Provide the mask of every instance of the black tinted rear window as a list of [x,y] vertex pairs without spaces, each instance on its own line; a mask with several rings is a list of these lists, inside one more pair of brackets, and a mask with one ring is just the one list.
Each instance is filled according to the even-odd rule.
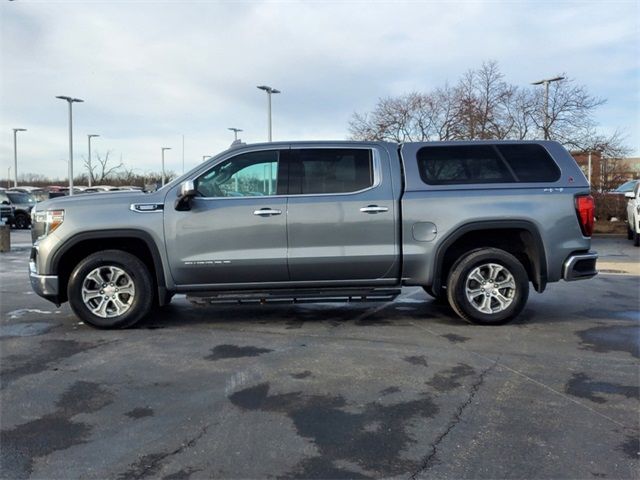
[[374,176],[371,150],[367,149],[301,149],[292,151],[292,160],[290,164],[290,194],[328,194],[356,192],[371,187],[374,181]]
[[504,157],[517,177],[519,182],[556,182],[560,177],[560,170],[555,162],[548,153],[541,145],[533,144],[507,144],[495,146]]
[[427,146],[418,151],[417,158],[420,175],[425,183],[433,185],[466,184],[549,182],[556,182],[560,177],[560,171],[556,164],[543,147],[535,144],[505,144],[497,145]]

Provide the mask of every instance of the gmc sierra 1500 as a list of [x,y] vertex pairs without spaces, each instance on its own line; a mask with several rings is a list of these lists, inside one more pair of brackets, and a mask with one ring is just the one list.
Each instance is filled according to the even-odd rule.
[[34,291],[57,304],[68,300],[74,312],[86,323],[102,328],[129,327],[148,314],[154,304],[166,305],[175,293],[187,293],[194,302],[341,299],[392,299],[404,285],[422,286],[433,297],[446,299],[461,318],[481,324],[501,324],[517,316],[526,303],[530,284],[541,293],[549,282],[589,278],[596,275],[596,253],[589,251],[595,206],[586,179],[568,152],[557,142],[475,141],[391,144],[383,142],[288,142],[237,146],[218,155],[153,193],[119,192],[51,199],[34,207],[30,275]]

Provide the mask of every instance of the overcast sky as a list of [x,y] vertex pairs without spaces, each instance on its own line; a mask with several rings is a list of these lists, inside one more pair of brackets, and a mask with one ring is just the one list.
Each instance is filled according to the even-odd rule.
[[640,1],[423,2],[329,1],[324,2],[90,1],[1,1],[0,6],[1,35],[0,178],[5,178],[13,159],[12,127],[28,128],[19,135],[19,172],[35,172],[66,179],[68,152],[67,105],[55,95],[77,96],[86,102],[74,106],[75,173],[81,171],[89,132],[102,135],[93,141],[94,150],[102,154],[108,150],[138,172],[160,170],[160,147],[168,146],[167,167],[182,172],[182,134],[185,139],[184,157],[187,169],[202,161],[202,155],[216,153],[228,147],[234,136],[226,127],[243,128],[242,139],[250,143],[267,140],[266,95],[255,87],[265,83],[283,91],[273,98],[274,140],[347,138],[348,120],[353,112],[370,110],[379,97],[432,89],[447,81],[455,82],[463,72],[488,60],[497,60],[508,82],[522,85],[564,72],[586,86],[595,95],[609,99],[596,116],[604,132],[622,128],[635,156],[640,156]]

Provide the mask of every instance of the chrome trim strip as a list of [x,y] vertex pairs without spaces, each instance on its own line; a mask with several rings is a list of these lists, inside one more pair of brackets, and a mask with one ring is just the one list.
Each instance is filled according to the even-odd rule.
[[[131,203],[129,210],[139,213],[152,213],[163,212],[164,206],[162,203]],[[140,209],[137,207],[143,207],[146,206],[152,207],[154,208],[144,209]]]

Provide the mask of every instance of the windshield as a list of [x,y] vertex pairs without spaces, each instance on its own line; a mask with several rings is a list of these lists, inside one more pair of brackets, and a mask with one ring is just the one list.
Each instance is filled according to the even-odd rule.
[[618,187],[615,191],[617,192],[624,193],[633,191],[633,190],[635,186],[638,181],[636,180],[632,180],[627,182],[626,182]]
[[25,193],[7,192],[7,195],[10,199],[12,203],[19,204],[35,203],[33,199],[30,195]]

